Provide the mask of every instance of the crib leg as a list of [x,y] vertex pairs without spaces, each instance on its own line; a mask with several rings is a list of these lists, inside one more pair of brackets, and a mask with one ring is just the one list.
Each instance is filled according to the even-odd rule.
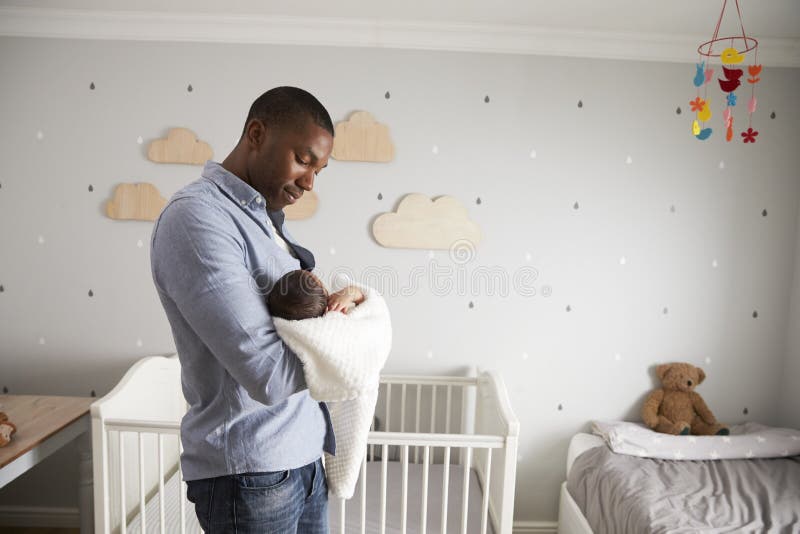
[[79,454],[79,475],[78,492],[79,500],[80,534],[91,534],[94,532],[93,491],[93,472],[91,432],[86,432],[77,439],[77,443]]

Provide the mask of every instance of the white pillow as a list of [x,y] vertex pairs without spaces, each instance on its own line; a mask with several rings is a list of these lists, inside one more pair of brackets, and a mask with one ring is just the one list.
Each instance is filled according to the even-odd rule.
[[752,422],[731,426],[729,436],[708,436],[674,435],[655,432],[641,423],[606,421],[592,421],[592,431],[603,438],[611,449],[617,453],[642,457],[675,460],[704,460],[766,458],[776,458],[800,455],[800,431],[792,429],[771,427]]

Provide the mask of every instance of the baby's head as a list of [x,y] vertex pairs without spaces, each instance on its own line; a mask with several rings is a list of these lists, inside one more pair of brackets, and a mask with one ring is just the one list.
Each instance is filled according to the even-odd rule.
[[295,320],[319,317],[325,314],[327,308],[328,294],[322,282],[311,272],[303,270],[293,270],[281,277],[270,292],[267,298],[267,303],[273,316],[291,320]]

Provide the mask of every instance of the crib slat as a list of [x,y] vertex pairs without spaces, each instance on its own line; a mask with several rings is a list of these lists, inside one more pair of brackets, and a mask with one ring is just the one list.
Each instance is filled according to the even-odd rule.
[[437,386],[433,385],[432,388],[431,412],[431,426],[430,433],[436,433],[435,429],[436,427],[436,410]]
[[391,384],[387,382],[386,387],[386,420],[385,431],[390,431],[391,429],[390,425],[391,409]]
[[159,534],[165,534],[165,507],[164,484],[163,448],[163,434],[158,434],[158,466],[159,488],[159,497],[160,525]]
[[402,383],[401,390],[401,404],[400,427],[400,432],[405,432],[405,423],[406,393],[407,385]]
[[[180,523],[180,534],[185,534],[185,525],[186,521],[185,518],[186,512],[185,508],[186,498],[186,483],[183,481],[182,468],[180,460],[178,464],[179,482],[179,501]],[[179,455],[183,452],[182,442],[179,439]]]
[[388,445],[382,445],[381,472],[381,493],[380,516],[381,525],[380,526],[380,534],[386,534],[386,511],[387,497],[386,493],[387,479],[388,455]]
[[401,534],[406,534],[407,528],[407,505],[408,483],[408,445],[402,445],[402,492],[401,515]]
[[445,433],[448,434],[450,433],[451,411],[452,390],[452,386],[448,384],[446,392],[446,404],[445,427]]
[[346,499],[340,499],[340,534],[346,534]]
[[445,447],[444,451],[443,468],[442,497],[441,530],[441,534],[446,534],[447,530],[448,508],[449,484],[450,453],[450,447]]
[[[416,388],[416,400],[415,429],[415,433],[419,434],[420,430],[420,415],[421,393],[421,385],[417,383]],[[417,464],[419,459],[419,447],[415,445],[414,450],[414,463]]]
[[365,455],[361,470],[361,534],[366,534],[366,504],[367,476],[366,478],[367,470],[367,459],[366,455]]
[[426,534],[427,524],[427,500],[429,472],[430,458],[430,447],[426,445],[423,450],[423,465],[422,488],[421,517],[420,534]]
[[481,521],[481,534],[486,534],[488,521],[488,511],[491,477],[491,471],[492,449],[486,449],[487,455],[484,481],[483,486],[483,497]]
[[125,498],[125,490],[126,486],[125,481],[124,441],[124,437],[123,432],[119,431],[119,469],[120,491],[120,530],[121,534],[126,534],[127,530],[127,514]]
[[470,471],[472,455],[472,447],[466,447],[466,457],[464,461],[464,473],[463,482],[462,503],[461,534],[467,534],[467,528],[468,504]]
[[138,447],[139,469],[139,499],[141,532],[146,533],[147,526],[146,517],[145,484],[145,466],[144,462],[145,458],[144,451],[144,435],[142,432],[138,432]]

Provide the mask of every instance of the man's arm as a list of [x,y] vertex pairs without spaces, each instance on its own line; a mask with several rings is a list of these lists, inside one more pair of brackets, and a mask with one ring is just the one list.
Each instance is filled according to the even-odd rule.
[[236,381],[241,384],[253,399],[267,405],[277,404],[306,387],[300,362],[277,335],[264,298],[258,291],[246,264],[244,247],[234,224],[223,211],[195,198],[176,199],[165,209],[154,232],[151,260],[156,287],[173,301],[190,327]]

